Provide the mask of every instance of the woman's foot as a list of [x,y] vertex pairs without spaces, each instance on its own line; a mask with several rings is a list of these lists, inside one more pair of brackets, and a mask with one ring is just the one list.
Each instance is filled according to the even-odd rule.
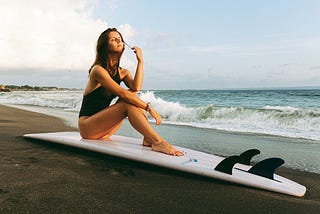
[[145,139],[144,139],[142,144],[144,145],[142,146],[150,147],[153,145],[150,143]]
[[185,154],[182,152],[177,150],[171,145],[167,142],[163,140],[159,143],[150,144],[152,148],[153,151],[161,152],[169,155],[178,156],[182,156]]

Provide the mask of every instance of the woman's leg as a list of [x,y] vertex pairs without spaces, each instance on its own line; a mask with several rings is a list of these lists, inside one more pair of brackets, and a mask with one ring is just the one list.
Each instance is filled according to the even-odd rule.
[[127,114],[128,116],[129,121],[134,128],[144,136],[143,145],[146,146],[151,146],[154,151],[157,151],[162,152],[168,154],[179,156],[183,155],[183,153],[177,150],[161,137],[152,127],[149,123],[144,111],[134,105],[128,104]]
[[97,139],[110,134],[111,132],[114,133],[119,127],[124,118],[128,116],[129,121],[134,128],[144,136],[144,140],[151,144],[153,150],[173,155],[183,155],[183,153],[178,151],[162,138],[158,135],[149,123],[143,111],[139,108],[133,105],[120,101],[106,109],[90,117],[86,118],[79,118],[79,127],[81,135],[85,138]]
[[119,105],[117,104],[111,106],[89,117],[83,117],[79,118],[78,125],[80,133],[80,134],[83,138],[90,139],[98,139],[105,138],[108,136],[110,136],[118,130],[123,120],[127,115],[126,114],[126,110]]

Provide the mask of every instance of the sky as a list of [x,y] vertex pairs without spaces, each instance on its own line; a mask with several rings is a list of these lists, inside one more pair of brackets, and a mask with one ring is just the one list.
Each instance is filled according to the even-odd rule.
[[[153,1],[147,0],[64,0],[54,1],[32,0],[21,1],[17,0],[0,0],[0,84],[9,85],[55,86],[73,88],[84,88],[88,77],[88,69],[94,61],[96,42],[101,32],[110,27],[116,27],[131,46],[139,46],[143,51],[145,75],[143,89],[218,89],[320,86],[320,0],[314,0],[223,0],[170,0]],[[134,76],[136,61],[134,53],[127,48],[121,60],[121,66],[128,69]]]

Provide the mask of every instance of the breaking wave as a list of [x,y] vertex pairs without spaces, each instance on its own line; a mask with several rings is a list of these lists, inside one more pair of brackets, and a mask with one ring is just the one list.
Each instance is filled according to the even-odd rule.
[[238,107],[240,106],[230,107],[231,106],[226,107],[210,105],[197,107],[188,107],[183,105],[178,102],[168,102],[160,98],[155,97],[154,92],[147,92],[142,94],[141,93],[141,98],[146,101],[151,102],[157,111],[162,115],[164,123],[179,125],[183,125],[204,128],[238,132],[256,133],[263,134],[278,135],[288,137],[313,139],[314,140],[320,140],[320,109],[306,109],[287,106],[267,106],[260,108]]
[[[228,131],[264,134],[276,135],[288,137],[312,139],[313,140],[320,140],[320,108],[301,108],[289,106],[276,106],[268,105],[261,107],[225,106],[220,106],[209,104],[197,106],[191,106],[184,105],[178,102],[168,101],[162,98],[155,96],[155,92],[142,92],[140,95],[141,99],[152,103],[155,109],[159,112],[163,119],[163,123],[170,124]],[[30,105],[53,108],[61,108],[66,111],[79,112],[82,100],[82,91],[62,91],[56,92],[52,91],[46,92],[20,92],[0,93],[0,103],[9,104],[17,104]]]

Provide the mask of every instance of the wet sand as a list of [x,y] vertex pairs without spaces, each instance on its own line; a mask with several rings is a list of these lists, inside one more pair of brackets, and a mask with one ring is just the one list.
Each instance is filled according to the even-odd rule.
[[278,174],[301,183],[307,187],[307,194],[301,198],[245,187],[224,182],[177,172],[82,150],[44,142],[24,139],[22,135],[28,133],[76,130],[67,126],[59,119],[45,115],[26,111],[0,105],[0,213],[123,213],[318,213],[320,208],[320,175],[316,174],[289,169],[283,167],[278,170]]

